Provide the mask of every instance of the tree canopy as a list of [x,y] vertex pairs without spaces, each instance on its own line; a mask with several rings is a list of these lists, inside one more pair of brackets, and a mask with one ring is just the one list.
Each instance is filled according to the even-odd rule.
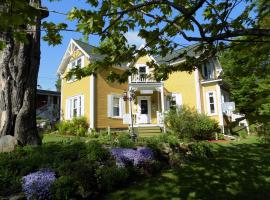
[[[155,56],[164,56],[182,47],[191,42],[195,42],[198,44],[191,50],[200,52],[200,56],[188,56],[187,51],[180,53],[160,66],[153,62],[147,64],[154,69],[157,80],[166,79],[171,72],[180,70],[191,71],[217,52],[226,48],[227,41],[235,40],[239,40],[238,36],[249,36],[248,40],[257,41],[261,41],[263,36],[268,38],[270,35],[269,27],[262,27],[258,22],[266,16],[270,11],[269,1],[263,0],[259,1],[255,0],[159,0],[146,1],[134,0],[129,1],[109,0],[100,1],[96,0],[86,1],[91,5],[92,9],[83,9],[73,8],[68,15],[69,20],[78,20],[77,30],[82,32],[87,37],[93,34],[101,35],[101,43],[98,51],[107,56],[101,61],[92,62],[89,67],[81,70],[77,70],[77,76],[83,76],[88,75],[105,66],[109,67],[113,65],[118,65],[122,63],[131,63],[135,61],[137,56],[142,56],[148,54]],[[137,30],[140,37],[146,41],[144,48],[138,49],[134,46],[128,44],[125,32]],[[124,73],[121,76],[112,72],[109,78],[113,80],[125,81],[130,74],[137,70],[131,67]],[[187,62],[175,65],[169,65],[181,57],[185,58]],[[246,38],[240,38],[242,41]]]
[[[142,56],[148,54],[155,56],[163,56],[191,43],[197,43],[193,50],[201,52],[199,57],[188,56],[186,51],[181,53],[159,66],[154,62],[148,64],[155,69],[155,75],[157,79],[166,79],[171,72],[181,70],[192,71],[196,65],[198,65],[206,60],[217,52],[226,48],[226,41],[237,40],[239,36],[248,36],[253,42],[262,40],[262,36],[269,37],[270,35],[269,27],[263,27],[257,22],[264,18],[270,11],[270,2],[266,0],[150,0],[133,0],[129,1],[109,0],[89,0],[85,2],[91,7],[81,9],[74,7],[70,12],[66,14],[68,19],[77,22],[77,27],[74,31],[82,32],[86,39],[92,35],[98,35],[102,38],[98,52],[104,54],[105,58],[101,61],[92,62],[89,67],[72,73],[76,73],[79,78],[93,73],[100,69],[108,68],[114,65],[134,62],[137,56]],[[29,1],[13,0],[3,0],[0,5],[0,30],[5,31],[12,31],[17,40],[26,42],[26,34],[25,24],[32,24],[35,22],[34,18],[39,15],[47,15],[48,10],[44,7],[36,8],[29,6]],[[62,36],[59,31],[71,31],[66,23],[54,24],[53,22],[43,21],[41,29],[47,33],[42,39],[53,45],[61,43]],[[146,43],[144,48],[138,49],[134,46],[128,44],[125,34],[130,31],[138,31],[140,37],[144,39]],[[137,71],[132,67],[120,76],[111,72],[110,78],[113,80],[125,81],[130,74]],[[169,65],[180,57],[184,57],[187,62],[176,65]],[[3,46],[4,41],[0,42],[0,46]],[[48,0],[51,1],[61,1],[59,0]]]
[[[231,48],[224,52],[221,57],[221,61],[224,71],[223,77],[225,82],[227,82],[230,86],[231,94],[233,99],[236,103],[237,108],[239,112],[245,114],[247,118],[251,121],[256,122],[265,122],[270,120],[270,92],[269,88],[270,84],[270,42],[266,42],[256,43],[249,42],[243,43],[235,42],[230,44]],[[260,23],[263,26],[270,26],[270,16]],[[242,39],[248,40],[252,41],[252,38],[247,37]]]

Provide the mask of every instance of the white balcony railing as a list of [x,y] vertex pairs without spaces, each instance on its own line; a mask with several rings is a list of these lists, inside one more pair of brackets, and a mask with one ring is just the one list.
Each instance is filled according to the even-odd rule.
[[147,74],[133,74],[132,76],[131,74],[130,81],[130,82],[135,83],[142,83],[153,82],[157,82],[154,78]]

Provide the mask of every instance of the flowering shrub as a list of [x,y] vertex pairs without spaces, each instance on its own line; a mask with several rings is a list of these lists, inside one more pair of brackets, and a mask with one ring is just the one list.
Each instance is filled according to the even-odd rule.
[[27,175],[22,178],[22,187],[27,199],[28,200],[32,199],[41,200],[50,199],[52,198],[50,193],[49,190],[54,181],[56,180],[55,173],[47,169],[43,170],[41,170]]
[[113,156],[116,160],[118,166],[122,167],[130,163],[131,164],[134,166],[138,166],[144,163],[154,160],[154,156],[152,150],[148,148],[144,147],[140,147],[136,150],[127,148],[112,148],[110,151]]

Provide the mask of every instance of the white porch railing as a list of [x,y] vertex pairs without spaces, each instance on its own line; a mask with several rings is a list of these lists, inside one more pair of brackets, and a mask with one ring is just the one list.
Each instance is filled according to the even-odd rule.
[[131,74],[130,82],[134,83],[138,83],[153,82],[157,82],[154,78],[147,74],[133,74],[132,76]]
[[163,124],[164,122],[164,114],[161,112],[157,111],[156,113],[157,117],[157,123],[159,124]]

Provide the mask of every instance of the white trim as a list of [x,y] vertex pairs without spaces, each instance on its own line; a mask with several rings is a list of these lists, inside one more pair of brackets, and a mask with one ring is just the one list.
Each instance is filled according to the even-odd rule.
[[94,107],[95,103],[95,79],[94,75],[91,75],[90,78],[90,129],[94,129],[95,127],[95,105]]
[[222,129],[222,133],[224,133],[224,124],[223,117],[221,98],[221,92],[220,85],[217,84],[216,86],[217,96],[218,112],[219,116],[219,125],[220,125]]
[[[151,124],[152,119],[151,117],[152,113],[151,106],[151,96],[137,96],[138,104],[139,108],[138,110],[138,114],[141,115],[140,110],[141,110],[140,106],[141,108],[141,101],[139,100],[145,100],[149,101],[147,102],[148,106],[148,114],[149,122],[146,122],[146,124],[150,124],[149,123]],[[139,124],[139,122],[137,119],[137,123]]]
[[[70,62],[69,62],[67,66],[68,70],[69,70],[73,69],[71,65],[72,65],[73,62],[75,62],[75,66],[76,68],[79,59],[81,60],[81,64],[80,68],[86,67],[84,66],[84,62],[85,58],[84,55],[82,55],[76,58]],[[77,80],[75,76],[74,79],[70,79],[65,82],[70,83],[72,83],[78,80],[78,78]]]
[[[107,103],[108,105],[107,106],[108,118],[118,119],[122,119],[124,114],[126,113],[124,109],[125,109],[124,105],[123,105],[125,102],[122,95],[117,93],[114,93],[107,95],[108,102]],[[119,98],[119,116],[114,116],[113,113],[113,98],[115,97]]]
[[[173,63],[169,64],[170,65],[176,65],[182,63],[186,61],[186,59],[182,59],[184,60],[177,61]],[[201,56],[195,56],[195,58],[199,58]]]
[[[84,115],[84,109],[85,107],[84,96],[83,94],[79,94],[77,95],[71,96],[66,98],[66,120],[70,120],[74,118],[73,113],[74,103],[70,104],[70,101],[74,101],[74,99],[77,99],[77,103],[79,103],[82,105],[75,105],[78,107],[76,107],[80,113],[77,117],[85,116]],[[71,108],[70,105],[72,105],[72,109],[69,108]]]
[[61,90],[60,88],[61,93],[60,96],[61,94],[60,99],[61,97],[60,102],[60,121],[63,120],[63,101],[62,103],[63,99],[63,82],[64,82],[62,78],[63,77],[59,77],[61,78]]
[[[212,116],[217,115],[217,106],[216,95],[216,91],[212,90],[208,90],[206,93],[207,110],[207,114],[208,116]],[[213,97],[214,103],[215,112],[213,113],[211,113],[210,109],[209,94],[209,93],[213,93]]]
[[165,105],[164,92],[164,87],[162,87],[164,86],[160,87],[161,99],[161,108],[163,115],[165,111]]
[[211,83],[220,82],[223,80],[221,79],[216,79],[214,80],[203,80],[202,79],[201,84],[206,84]]
[[[70,58],[70,55],[74,52],[70,51],[70,47],[72,44],[76,46],[88,59],[90,59],[90,55],[81,48],[74,40],[75,39],[71,39],[66,50],[64,55],[62,59],[61,60],[60,64],[57,70],[57,74],[62,74],[65,70],[67,66],[66,64],[64,67],[65,61],[67,58]],[[69,57],[68,56],[69,54]]]
[[197,67],[196,68],[194,73],[195,75],[195,82],[196,94],[196,98],[197,110],[200,114],[202,112],[201,103],[201,94],[199,75],[199,71]]
[[82,53],[83,51],[83,55],[84,53],[87,58],[90,58],[90,55],[79,46],[74,39],[71,39],[76,45],[78,48],[78,50],[79,48]]

